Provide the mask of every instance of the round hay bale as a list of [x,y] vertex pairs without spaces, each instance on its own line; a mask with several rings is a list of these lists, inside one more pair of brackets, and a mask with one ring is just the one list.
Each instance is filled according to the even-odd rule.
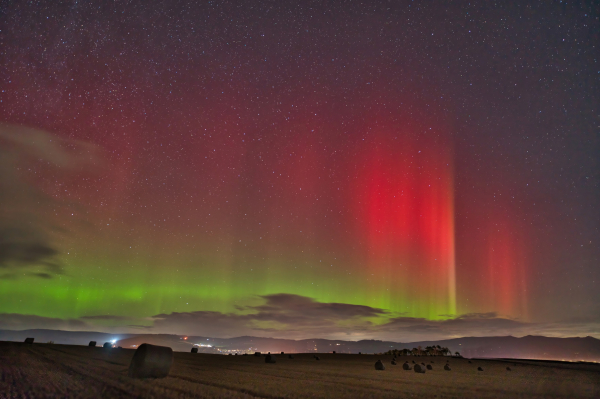
[[507,372],[508,371],[511,371],[511,368],[510,367],[506,367]]
[[385,370],[385,366],[384,365],[381,361],[382,360],[378,360],[375,364],[375,369],[378,370]]
[[290,359],[294,359],[294,356],[291,354],[289,354],[288,357]]
[[281,351],[281,355],[284,355],[284,351]]
[[396,360],[392,360],[391,363],[393,365],[397,365],[397,364]]
[[424,373],[426,372],[426,368],[423,366],[419,364],[416,364],[414,367],[414,371],[417,373]]
[[432,370],[432,366],[429,364],[427,365],[426,366],[427,370]]
[[95,347],[97,343],[96,341],[90,341],[88,345],[90,347]]
[[482,367],[479,366],[477,369],[479,371],[483,371]]
[[257,351],[254,353],[254,356],[259,357],[261,356],[261,352]]
[[331,352],[334,354],[336,354],[336,351]]
[[112,348],[112,343],[110,342],[106,342],[103,344],[103,348],[108,349]]
[[34,338],[26,338],[24,341],[25,344],[33,344],[34,342]]
[[197,347],[193,347],[192,349],[191,347],[191,353],[198,353],[198,349]]
[[276,363],[276,361],[273,355],[269,354],[267,354],[265,358],[265,363],[274,363],[272,364]]
[[416,361],[412,360],[412,364],[415,364],[415,362]]
[[444,370],[449,371],[451,371],[451,369],[449,365],[450,364],[447,364],[444,366]]
[[321,359],[317,356],[315,356],[315,360],[319,361]]
[[406,370],[410,370],[412,369],[409,363],[405,362],[403,365],[403,369]]
[[131,361],[128,374],[131,378],[163,378],[168,375],[173,362],[173,352],[170,347],[158,346],[144,343],[138,347]]
[[471,364],[472,363],[469,359],[468,363]]

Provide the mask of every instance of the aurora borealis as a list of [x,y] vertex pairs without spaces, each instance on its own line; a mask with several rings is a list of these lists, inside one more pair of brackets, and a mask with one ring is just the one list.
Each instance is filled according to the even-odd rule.
[[598,136],[598,6],[561,3],[502,6],[455,4],[443,7],[437,2],[298,3],[253,2],[55,2],[51,4],[17,1],[1,6],[0,138],[0,328],[53,328],[112,331],[145,331],[218,336],[254,335],[303,338],[332,337],[408,340],[473,335],[525,334],[600,336],[600,140]]

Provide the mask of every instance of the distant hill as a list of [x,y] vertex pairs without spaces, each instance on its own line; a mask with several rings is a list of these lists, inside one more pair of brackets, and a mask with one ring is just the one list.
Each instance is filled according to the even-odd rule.
[[244,336],[232,338],[220,338],[163,334],[113,334],[97,332],[79,332],[40,329],[18,331],[0,330],[0,341],[22,341],[27,337],[34,337],[37,343],[52,341],[57,344],[87,345],[89,341],[97,341],[98,345],[114,340],[118,346],[129,348],[145,343],[168,346],[177,351],[189,351],[194,346],[198,346],[201,353],[251,353],[256,351],[277,353],[283,351],[287,353],[323,353],[336,351],[338,353],[381,353],[390,350],[438,345],[449,348],[453,353],[458,351],[463,357],[492,358],[511,358],[580,361],[600,361],[600,340],[592,337],[554,338],[539,336],[511,337],[467,337],[447,340],[404,343],[374,340],[351,341],[319,339],[293,340]]

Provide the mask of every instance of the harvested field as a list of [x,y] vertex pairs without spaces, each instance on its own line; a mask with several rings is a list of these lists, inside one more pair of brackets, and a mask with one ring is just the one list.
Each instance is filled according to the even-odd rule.
[[[600,365],[545,362],[482,360],[450,359],[451,371],[445,371],[441,366],[422,374],[402,369],[401,365],[391,366],[392,356],[319,354],[320,361],[316,362],[312,354],[296,354],[292,360],[285,356],[277,357],[277,364],[266,364],[263,356],[226,356],[176,352],[169,376],[163,379],[138,380],[127,377],[129,365],[134,353],[133,349],[105,349],[97,347],[44,344],[26,345],[22,343],[0,342],[0,398],[35,398],[58,397],[81,398],[196,398],[301,398],[305,397],[324,398],[387,398],[409,397],[452,398],[548,398],[571,397],[600,398]],[[375,371],[374,364],[380,358],[386,367],[385,371]],[[399,363],[415,360],[420,363],[425,358],[398,357]],[[513,371],[505,371],[508,365]],[[481,366],[485,371],[476,371]]]

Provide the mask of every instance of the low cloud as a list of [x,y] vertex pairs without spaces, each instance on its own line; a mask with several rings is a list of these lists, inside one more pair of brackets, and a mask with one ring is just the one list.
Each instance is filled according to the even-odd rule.
[[411,342],[448,339],[471,336],[509,336],[542,335],[559,337],[588,335],[599,336],[598,322],[589,321],[585,323],[530,323],[501,316],[494,312],[482,313],[472,313],[436,320],[403,316],[381,309],[358,305],[319,302],[311,298],[288,294],[277,294],[258,297],[265,303],[254,306],[241,306],[236,309],[243,313],[226,313],[206,311],[160,314],[152,317],[154,324],[152,331],[164,333],[189,334],[218,337],[230,337],[248,335],[267,337],[300,339],[309,338],[321,338],[354,340],[363,339],[379,339],[400,342]]
[[15,330],[38,329],[47,329],[73,331],[84,330],[90,330],[90,325],[79,319],[66,319],[54,318],[31,315],[27,315],[11,313],[0,313],[0,330]]
[[373,339],[406,342],[432,341],[471,336],[509,336],[542,335],[552,337],[592,336],[600,338],[600,321],[592,319],[578,320],[550,323],[531,323],[503,317],[494,312],[465,314],[438,320],[431,320],[395,314],[383,309],[360,305],[320,302],[308,297],[289,294],[275,294],[256,297],[260,304],[237,307],[237,312],[226,313],[211,311],[177,312],[158,314],[148,318],[137,318],[115,315],[92,315],[68,320],[16,314],[0,314],[0,329],[18,330],[36,328],[133,333],[162,333],[226,338],[244,336],[251,336],[296,339],[319,338],[350,340]]
[[289,294],[274,294],[260,297],[265,303],[255,306],[246,306],[237,308],[241,313],[225,313],[205,311],[153,315],[154,326],[157,331],[164,332],[176,330],[178,334],[192,333],[200,335],[226,337],[245,335],[275,336],[288,337],[327,336],[333,334],[340,334],[347,338],[361,330],[366,330],[372,326],[371,318],[378,318],[387,314],[385,310],[367,306],[336,303],[323,303],[307,297]]

